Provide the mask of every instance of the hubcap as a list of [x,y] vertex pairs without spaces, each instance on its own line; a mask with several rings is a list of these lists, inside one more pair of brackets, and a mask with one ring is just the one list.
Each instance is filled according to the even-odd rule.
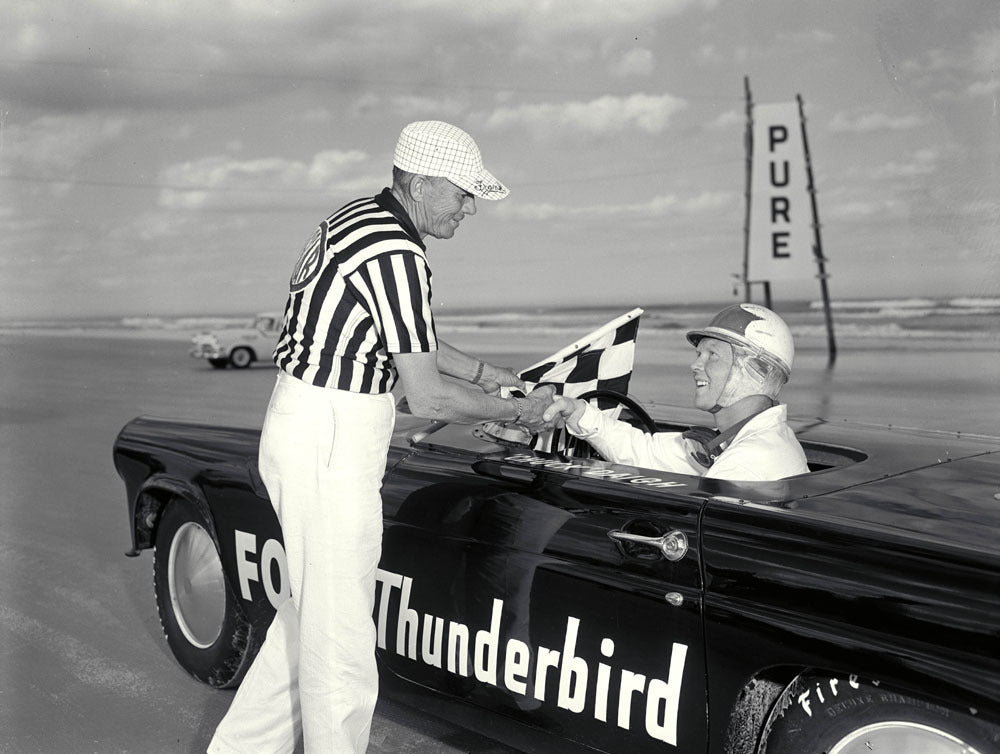
[[225,615],[226,596],[223,570],[214,543],[204,528],[190,521],[180,528],[171,542],[168,565],[168,582],[173,611],[182,632],[191,644],[201,649],[211,646],[219,637]]
[[932,727],[916,723],[903,721],[886,721],[858,729],[842,739],[829,750],[829,754],[894,754],[905,751],[909,754],[980,754],[976,749],[950,734]]

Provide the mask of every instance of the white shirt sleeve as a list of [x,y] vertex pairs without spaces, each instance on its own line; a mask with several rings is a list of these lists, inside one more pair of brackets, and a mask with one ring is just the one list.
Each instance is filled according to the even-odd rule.
[[567,422],[567,428],[571,434],[586,440],[608,460],[612,462],[691,475],[703,476],[705,469],[696,463],[691,456],[687,441],[682,438],[680,433],[666,432],[650,434],[625,422],[611,418],[589,403],[573,427],[573,422]]

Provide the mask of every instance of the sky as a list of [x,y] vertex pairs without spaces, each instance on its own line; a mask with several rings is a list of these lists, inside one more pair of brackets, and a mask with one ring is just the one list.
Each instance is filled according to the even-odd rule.
[[[995,0],[497,0],[363,0],[6,0],[0,45],[0,319],[249,313],[282,308],[295,258],[319,221],[343,204],[389,185],[394,142],[405,123],[427,119],[448,120],[472,134],[489,169],[512,190],[502,202],[481,201],[451,240],[427,239],[435,309],[618,305],[636,306],[733,300],[744,256],[746,80],[754,105],[803,100],[830,297],[1000,296],[1000,4]],[[774,285],[774,300],[819,298],[815,278]]]

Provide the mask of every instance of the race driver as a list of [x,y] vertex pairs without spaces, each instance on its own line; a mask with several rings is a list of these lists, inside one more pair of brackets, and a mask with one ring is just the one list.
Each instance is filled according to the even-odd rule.
[[789,378],[794,354],[793,340],[787,324],[774,312],[760,305],[745,303],[724,308],[706,327],[687,332],[687,340],[697,349],[691,368],[695,384],[694,406],[713,414],[716,428],[697,427],[685,432],[663,432],[652,434],[610,417],[583,400],[561,396],[555,398],[543,417],[548,421],[564,422],[571,435],[584,439],[609,461],[660,470],[737,481],[774,481],[808,471],[804,452],[787,423],[787,407],[777,402],[779,391]]

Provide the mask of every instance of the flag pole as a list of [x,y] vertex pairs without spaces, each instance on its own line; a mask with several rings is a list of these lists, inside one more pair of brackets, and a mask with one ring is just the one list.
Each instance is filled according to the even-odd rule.
[[796,97],[798,104],[807,175],[808,191],[811,203],[813,218],[814,240],[814,254],[818,267],[818,277],[820,282],[828,339],[828,367],[833,366],[837,354],[827,282],[828,276],[825,270],[825,259],[822,248],[818,207],[806,130],[806,121],[804,113],[803,101],[801,95],[797,93]]
[[753,155],[753,119],[752,110],[753,106],[748,76],[744,76],[747,123],[745,137],[746,171],[745,204],[743,277],[744,287],[744,302],[750,302],[749,260],[750,246],[750,229],[752,165]]
[[639,307],[634,309],[605,324],[568,346],[561,349],[554,354],[517,373],[521,374],[525,373],[551,362],[560,362],[566,357],[580,350],[604,334],[641,315],[645,311]]

